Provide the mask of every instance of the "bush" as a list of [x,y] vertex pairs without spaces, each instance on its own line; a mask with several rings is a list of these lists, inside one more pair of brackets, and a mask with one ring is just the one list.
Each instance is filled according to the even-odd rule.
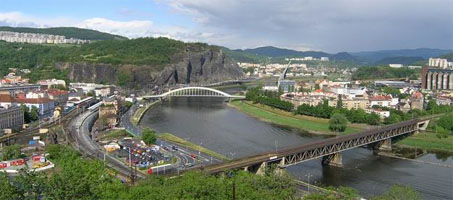
[[340,132],[344,132],[346,129],[348,121],[347,121],[346,117],[342,114],[337,113],[333,115],[329,121],[329,128],[331,131]]
[[3,161],[17,159],[22,157],[21,148],[19,145],[15,144],[13,145],[7,146],[3,148],[2,153],[2,159]]
[[154,144],[156,141],[156,135],[154,130],[147,128],[145,128],[142,133],[142,140],[148,145]]

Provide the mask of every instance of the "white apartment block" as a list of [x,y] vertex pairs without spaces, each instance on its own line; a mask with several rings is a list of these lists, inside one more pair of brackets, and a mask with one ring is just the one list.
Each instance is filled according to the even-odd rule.
[[439,67],[443,69],[448,68],[453,66],[453,62],[448,62],[448,60],[447,59],[437,58],[429,58],[429,62],[428,65],[432,67]]
[[65,38],[65,36],[55,35],[46,34],[32,33],[24,33],[5,31],[0,31],[0,40],[3,40],[7,42],[31,43],[42,44],[76,44],[89,43],[89,40],[83,40],[71,38],[69,39]]

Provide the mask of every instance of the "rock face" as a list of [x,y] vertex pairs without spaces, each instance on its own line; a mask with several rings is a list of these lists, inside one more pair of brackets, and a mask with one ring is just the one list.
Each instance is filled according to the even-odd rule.
[[228,80],[243,78],[243,72],[232,59],[226,58],[222,51],[216,48],[207,46],[207,47],[187,47],[184,52],[178,53],[171,58],[171,64],[166,65],[163,69],[158,69],[154,66],[145,66],[125,65],[115,66],[108,64],[80,63],[57,63],[56,67],[63,70],[67,70],[69,79],[73,81],[102,83],[111,84],[118,84],[122,86],[137,89],[149,88],[157,86],[180,84],[201,84],[218,82]]

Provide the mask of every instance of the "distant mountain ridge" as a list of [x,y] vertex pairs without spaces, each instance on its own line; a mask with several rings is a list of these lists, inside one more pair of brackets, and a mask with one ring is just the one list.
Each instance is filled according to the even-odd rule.
[[252,49],[248,49],[242,50],[240,49],[230,50],[233,51],[228,54],[240,62],[246,62],[242,58],[246,57],[249,59],[254,56],[257,56],[254,58],[260,60],[263,58],[269,57],[270,58],[275,58],[298,57],[313,57],[317,58],[324,57],[328,57],[332,60],[344,60],[353,61],[357,59],[346,52],[342,52],[335,54],[331,54],[320,51],[298,51],[289,49],[281,48],[270,46],[266,46],[264,47],[260,47]]
[[424,48],[418,48],[416,49],[409,49],[389,50],[371,51],[355,52],[349,53],[352,55],[356,57],[358,57],[362,60],[369,63],[374,63],[379,61],[385,58],[392,57],[420,57],[424,59],[428,59],[430,57],[440,57],[440,56],[445,54],[452,53],[453,51],[453,50],[444,49]]
[[121,36],[102,32],[94,30],[89,29],[85,29],[73,27],[64,27],[42,28],[38,28],[18,27],[0,26],[0,31],[22,32],[23,33],[38,33],[42,34],[61,35],[67,38],[73,38],[85,40],[101,40],[124,39],[128,38]]
[[265,46],[251,49],[240,49],[230,50],[224,47],[227,55],[240,62],[260,62],[268,58],[302,57],[313,57],[317,58],[324,57],[329,57],[330,60],[352,61],[364,65],[385,65],[395,63],[409,65],[426,60],[430,57],[439,57],[453,52],[453,50],[426,48],[411,49],[389,50],[370,51],[358,52],[341,52],[334,54],[332,54],[320,51],[300,51],[270,46]]

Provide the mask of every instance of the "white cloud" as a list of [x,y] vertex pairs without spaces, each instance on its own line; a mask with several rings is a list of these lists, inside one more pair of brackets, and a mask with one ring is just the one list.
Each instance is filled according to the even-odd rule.
[[82,28],[92,29],[104,32],[121,35],[133,38],[146,36],[146,35],[153,27],[153,22],[148,20],[143,20],[121,21],[116,21],[103,18],[91,18],[83,21],[77,24],[76,26]]
[[75,27],[91,29],[124,36],[131,38],[144,37],[168,37],[189,42],[208,41],[214,41],[221,38],[216,34],[208,32],[199,32],[186,27],[173,25],[163,25],[155,24],[150,20],[141,20],[119,21],[96,17],[82,20],[61,17],[49,18],[42,18],[34,16],[30,16],[19,12],[8,12],[4,13],[0,13],[0,25],[8,26],[44,27],[73,26]]

